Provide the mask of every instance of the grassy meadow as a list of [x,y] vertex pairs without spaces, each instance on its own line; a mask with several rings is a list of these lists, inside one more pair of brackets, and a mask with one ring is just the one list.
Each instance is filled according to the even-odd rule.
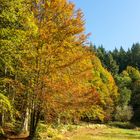
[[39,136],[40,134],[39,140],[46,140],[46,138],[52,140],[140,140],[140,128],[133,125],[134,124],[126,123],[122,123],[120,122],[114,123],[115,122],[108,124],[89,124],[71,125],[64,125],[52,128],[54,127],[48,127],[47,125],[47,129],[45,125],[41,125],[40,129],[39,130]]
[[112,127],[108,127],[104,128],[82,128],[71,133],[69,135],[67,138],[69,140],[139,140],[140,138],[140,131],[136,130],[124,129]]

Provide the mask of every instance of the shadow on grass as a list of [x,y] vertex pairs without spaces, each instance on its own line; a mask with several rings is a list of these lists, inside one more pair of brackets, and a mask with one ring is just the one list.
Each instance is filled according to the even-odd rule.
[[109,122],[107,125],[120,128],[127,129],[135,129],[136,127],[136,125],[132,123],[128,122]]

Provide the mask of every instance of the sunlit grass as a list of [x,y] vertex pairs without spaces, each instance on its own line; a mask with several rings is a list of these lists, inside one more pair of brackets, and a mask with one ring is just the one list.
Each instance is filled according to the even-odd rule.
[[139,131],[135,129],[122,129],[113,127],[97,128],[93,128],[89,127],[91,128],[82,128],[75,131],[75,132],[68,136],[67,137],[68,140],[140,140],[140,131]]

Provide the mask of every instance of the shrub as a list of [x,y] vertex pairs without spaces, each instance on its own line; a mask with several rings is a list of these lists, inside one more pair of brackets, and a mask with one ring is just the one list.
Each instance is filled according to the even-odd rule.
[[37,132],[46,132],[48,127],[46,124],[40,123],[38,127],[37,128]]
[[92,122],[96,121],[103,122],[105,117],[103,109],[99,106],[97,105],[98,106],[93,106],[88,110],[82,114],[81,120],[87,122]]
[[122,107],[118,106],[116,107],[115,120],[118,121],[126,122],[130,120],[131,120],[131,119],[133,115],[133,110],[131,106],[126,106]]

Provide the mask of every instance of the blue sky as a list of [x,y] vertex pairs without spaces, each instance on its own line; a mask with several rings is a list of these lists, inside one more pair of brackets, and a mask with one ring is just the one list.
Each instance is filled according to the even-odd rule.
[[89,40],[90,41],[97,46],[101,45],[101,44],[108,50],[113,50],[115,47],[120,48],[121,45],[125,50],[126,50],[131,47],[133,43],[140,42],[140,0],[69,0],[75,3],[77,8],[81,8],[84,13],[85,17],[84,16],[86,23],[86,33],[91,33]]

